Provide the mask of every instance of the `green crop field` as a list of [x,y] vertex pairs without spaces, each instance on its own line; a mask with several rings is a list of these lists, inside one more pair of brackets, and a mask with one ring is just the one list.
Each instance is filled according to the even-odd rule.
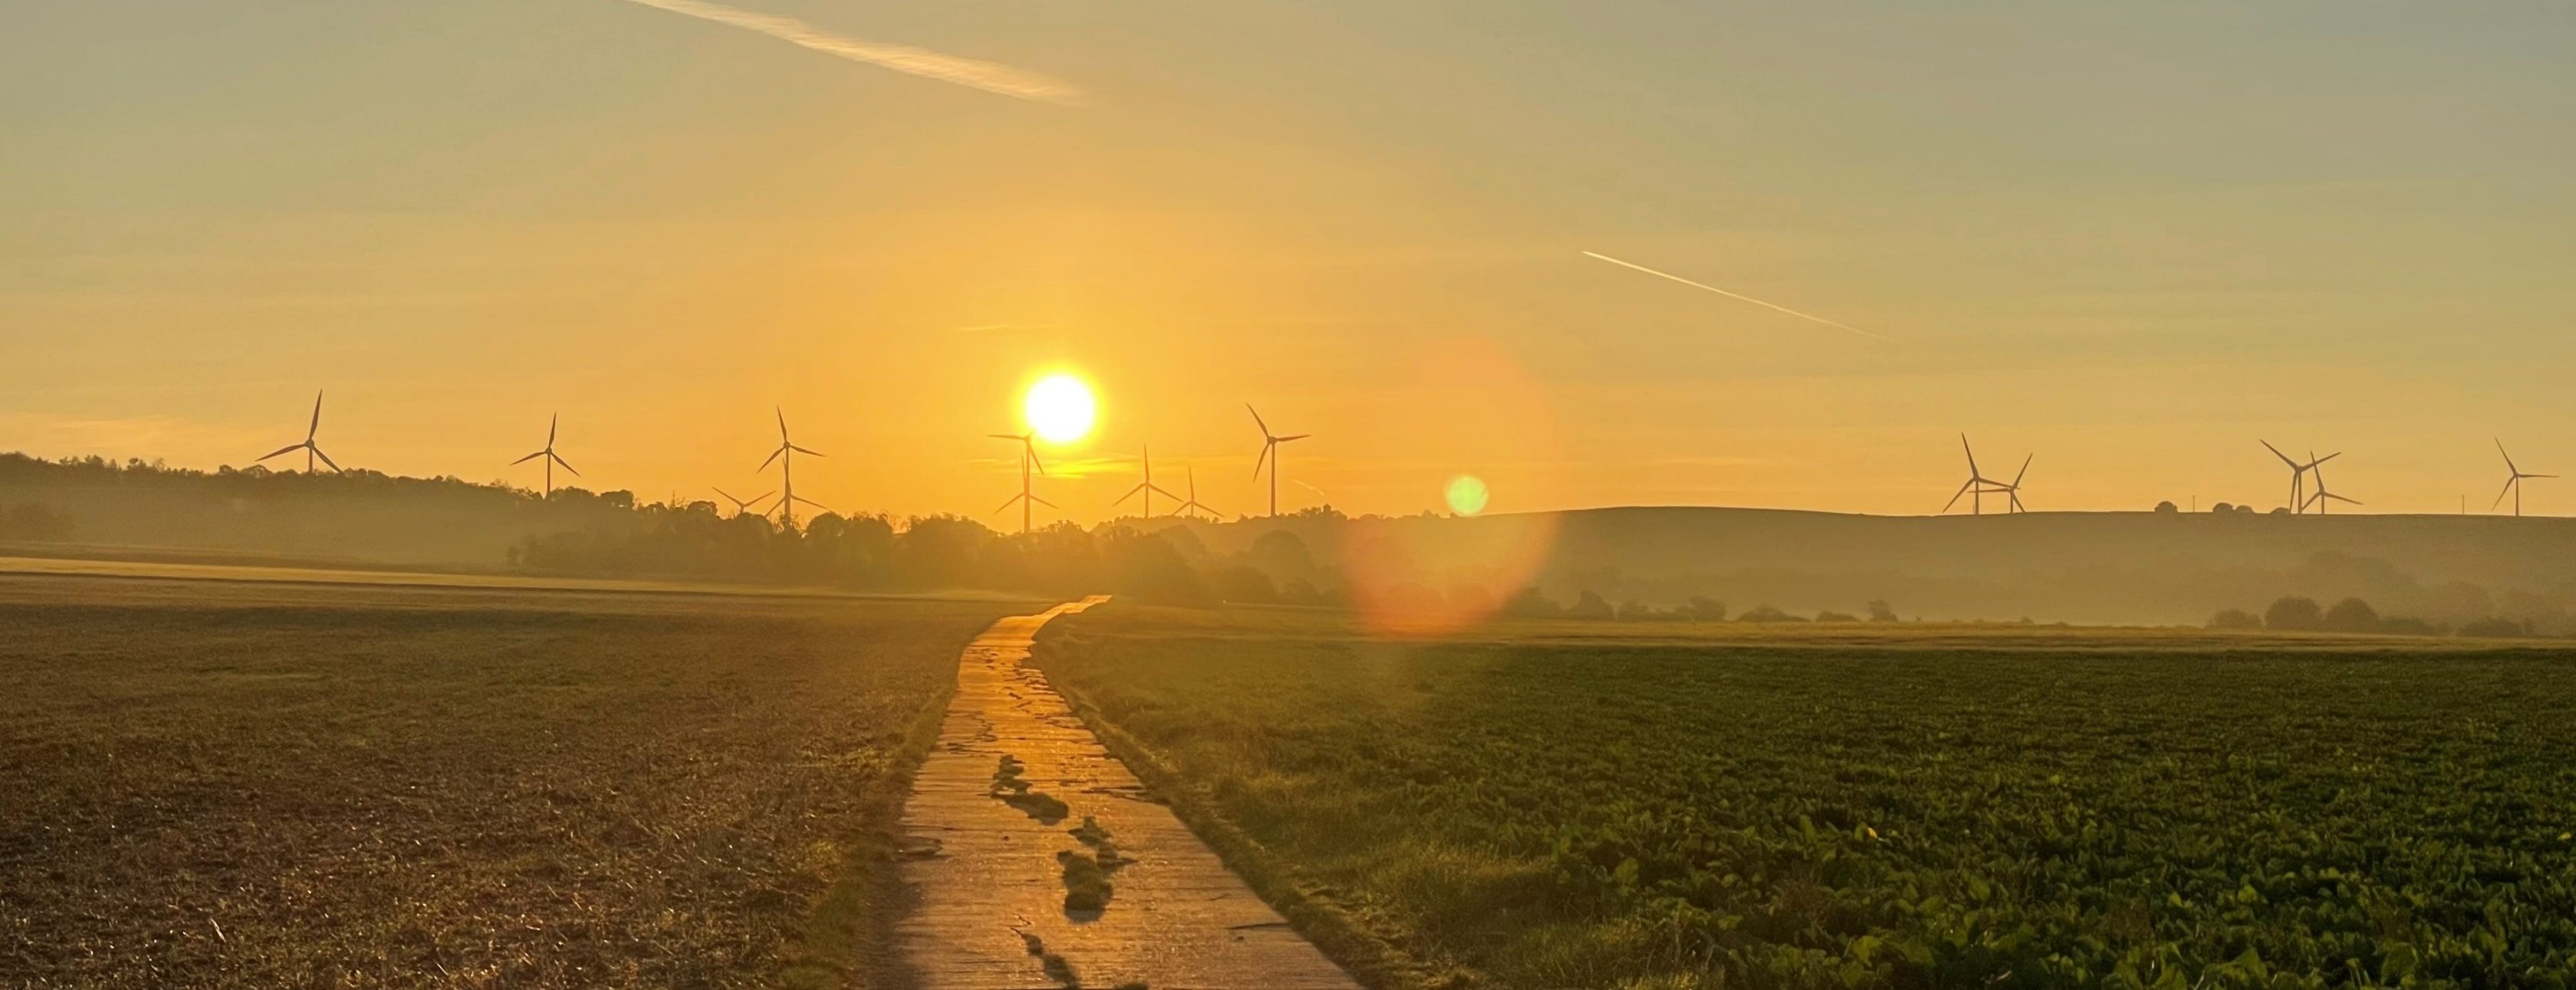
[[2068,631],[1998,635],[1815,628],[1770,641],[1734,629],[1697,641],[1686,625],[1622,636],[1609,624],[1503,627],[1450,643],[1368,642],[1335,618],[1286,611],[1174,612],[1114,604],[1049,627],[1038,654],[1050,677],[1184,816],[1320,943],[1379,987],[2039,987],[2568,986],[2576,955],[2576,664],[2554,649],[2403,651],[2402,642]]
[[659,986],[838,985],[872,967],[886,830],[964,642],[1014,605],[995,603],[0,576],[0,987]]

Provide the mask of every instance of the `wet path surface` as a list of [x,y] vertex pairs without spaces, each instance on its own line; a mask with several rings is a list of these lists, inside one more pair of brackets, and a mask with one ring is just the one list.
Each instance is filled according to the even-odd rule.
[[[1357,984],[1288,926],[1110,755],[1036,670],[1024,665],[1032,636],[1046,620],[1099,603],[1098,597],[998,622],[963,652],[956,695],[903,814],[907,853],[900,872],[916,896],[897,933],[904,962],[918,987],[1035,990],[1073,986],[1111,988],[1140,983],[1155,990],[1357,988]],[[1108,892],[1095,911],[1080,902],[1101,893],[1094,876],[1105,878]],[[1087,816],[1099,827],[1077,835]]]

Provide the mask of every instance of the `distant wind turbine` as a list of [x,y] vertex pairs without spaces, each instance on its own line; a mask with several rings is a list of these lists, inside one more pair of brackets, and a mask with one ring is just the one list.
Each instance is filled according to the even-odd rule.
[[546,470],[543,493],[544,497],[551,498],[551,469],[559,464],[578,478],[580,473],[556,454],[553,446],[557,435],[558,416],[550,416],[549,431],[545,446],[538,451],[527,455],[513,462],[513,466],[532,460],[543,458]]
[[747,500],[735,497],[721,488],[713,488],[718,494],[736,505],[737,515],[750,514],[751,507],[767,500],[772,493],[765,493]]
[[335,472],[342,472],[341,468],[326,455],[318,446],[316,439],[323,395],[318,389],[307,436],[301,443],[289,445],[258,458],[254,464],[301,449],[308,454],[307,474],[314,473],[314,459],[318,457],[322,463],[332,467]]
[[2328,488],[2322,476],[2322,464],[2338,456],[2340,452],[2321,458],[2316,457],[2311,450],[2311,459],[2307,467],[2315,480],[2315,490],[2309,497],[2309,502],[2315,505],[2319,515],[2327,514],[2327,504],[2328,500],[2339,501],[2356,506],[2363,505],[2359,501],[2331,492]]
[[2538,478],[2555,478],[2555,475],[2525,473],[2520,471],[2502,445],[2499,437],[2496,441],[2497,448],[2508,466],[2509,478],[2497,499],[2495,505],[2491,505],[2491,511],[2502,502],[2505,494],[2511,494],[2515,504],[2514,516],[2518,517],[2522,516],[2521,493],[2523,480]]
[[1158,493],[1179,502],[1178,497],[1154,484],[1152,477],[1149,445],[1143,448],[1141,457],[1142,471],[1142,479],[1138,485],[1131,489],[1112,504],[1113,508],[1141,494],[1143,498],[1141,518],[1152,519],[1151,504],[1152,497]]
[[1022,445],[1021,470],[1023,484],[1020,493],[1005,501],[994,512],[999,513],[1018,503],[1023,509],[1023,535],[1032,531],[1033,506],[1045,505],[1052,509],[1059,508],[1034,494],[1032,469],[1038,474],[1046,474],[1045,470],[1034,449],[1033,433],[1017,434],[989,434],[992,438],[1012,441]]
[[1270,471],[1269,500],[1269,516],[1277,517],[1277,499],[1280,464],[1280,457],[1276,449],[1282,444],[1308,437],[1312,434],[1280,436],[1271,433],[1257,411],[1247,404],[1247,409],[1251,414],[1264,439],[1264,445],[1255,466],[1254,474],[1257,479],[1265,462],[1269,465]]
[[2279,459],[2292,471],[2291,480],[2291,494],[2289,503],[2294,513],[2302,511],[2305,503],[2304,494],[2304,477],[2310,466],[2302,463],[2281,452],[2267,441],[2257,440]]
[[818,452],[792,444],[783,416],[783,409],[775,409],[782,442],[755,471],[763,471],[774,461],[780,464],[782,471],[781,497],[777,505],[783,527],[790,529],[795,528],[794,507],[798,502],[829,512],[829,508],[817,502],[797,496],[793,491],[792,474],[792,459],[794,454],[801,453],[817,457],[826,456]]
[[1982,515],[1982,495],[1987,494],[2008,494],[2007,513],[2024,511],[2018,495],[2021,482],[2036,454],[2028,456],[2012,483],[1985,478],[1976,462],[1968,438],[1961,434],[1962,445],[1970,470],[1969,478],[1940,511],[1945,514],[1952,509],[1961,497],[1971,497],[1972,514]]
[[1171,515],[1196,518],[1198,512],[1204,512],[1213,517],[1221,517],[1221,514],[1197,500],[1195,489],[1194,466],[1187,468],[1187,489],[1189,496]]

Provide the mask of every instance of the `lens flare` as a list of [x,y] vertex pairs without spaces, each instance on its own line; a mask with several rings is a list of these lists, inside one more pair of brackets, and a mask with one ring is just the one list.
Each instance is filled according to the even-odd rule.
[[1446,487],[1446,503],[1455,515],[1470,517],[1480,514],[1488,504],[1489,492],[1486,483],[1480,478],[1470,475],[1461,475],[1451,480]]
[[1082,439],[1093,428],[1096,412],[1095,398],[1088,384],[1072,374],[1058,373],[1042,378],[1030,387],[1024,399],[1023,411],[1026,422],[1039,438],[1052,443],[1068,443]]

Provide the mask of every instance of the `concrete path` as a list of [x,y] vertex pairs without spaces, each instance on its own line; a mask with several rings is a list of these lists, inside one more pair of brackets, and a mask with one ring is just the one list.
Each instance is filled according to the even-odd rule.
[[[1073,986],[1111,988],[1140,983],[1154,990],[1357,990],[1357,984],[1288,926],[1107,752],[1026,659],[1034,634],[1047,620],[1105,601],[1099,596],[1034,615],[1002,619],[963,652],[956,695],[903,813],[907,853],[900,873],[915,894],[912,909],[898,925],[898,944],[909,973],[923,990],[1048,990]],[[1099,910],[1069,909],[1064,855],[1106,864],[1111,893]],[[1107,833],[1076,836],[1088,816]],[[1006,756],[1018,761],[1018,772],[996,776]]]

